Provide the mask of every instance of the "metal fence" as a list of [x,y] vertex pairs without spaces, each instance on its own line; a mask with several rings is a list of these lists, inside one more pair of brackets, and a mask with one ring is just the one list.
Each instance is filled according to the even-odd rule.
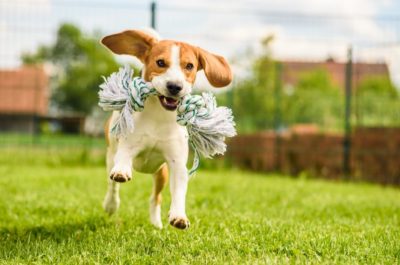
[[[260,48],[259,43],[262,37],[273,33],[275,38],[270,51],[272,79],[261,83],[269,97],[264,106],[253,106],[255,110],[266,110],[263,114],[244,113],[243,104],[250,104],[244,99],[247,93],[239,91],[241,81],[235,81],[232,91],[220,94],[221,103],[231,106],[240,119],[238,125],[246,130],[246,124],[257,125],[257,130],[274,130],[281,133],[300,123],[317,125],[320,131],[341,133],[345,134],[344,153],[351,148],[351,132],[357,127],[400,127],[400,100],[398,88],[393,88],[400,83],[399,66],[400,58],[400,15],[371,15],[352,12],[301,12],[290,8],[277,10],[234,3],[228,8],[210,2],[181,4],[176,2],[166,3],[115,1],[111,2],[90,0],[80,1],[12,1],[0,0],[0,131],[7,131],[7,135],[0,135],[1,145],[26,143],[27,136],[16,138],[10,137],[10,132],[50,132],[55,129],[44,126],[76,126],[81,131],[83,116],[64,116],[68,121],[58,119],[60,112],[51,105],[51,95],[55,92],[51,76],[56,74],[49,64],[20,73],[22,54],[35,52],[39,46],[54,43],[57,30],[62,22],[74,23],[85,35],[98,37],[130,28],[156,27],[163,37],[190,42],[226,56],[232,63],[240,78],[249,80],[249,70],[254,68]],[[321,89],[306,89],[310,78],[319,79],[318,75],[311,77],[306,75],[323,70],[338,92],[336,102],[331,99],[335,97]],[[18,89],[30,99],[25,102],[15,102]],[[332,111],[318,111],[317,104],[330,107]],[[120,64],[131,60],[125,57],[117,57]],[[296,90],[303,84],[303,93],[297,95]],[[346,172],[350,172],[349,162],[344,162]],[[41,75],[47,75],[50,79],[41,82]],[[307,116],[307,112],[314,109],[318,113]],[[19,104],[20,110],[13,111],[13,107]],[[345,155],[344,161],[350,161],[349,155]],[[303,100],[305,104],[292,107]],[[57,145],[57,141],[50,141],[50,145]],[[70,145],[81,145],[72,141]]]

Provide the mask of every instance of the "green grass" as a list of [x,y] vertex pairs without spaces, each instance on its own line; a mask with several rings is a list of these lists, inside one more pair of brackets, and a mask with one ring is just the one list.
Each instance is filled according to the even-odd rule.
[[188,231],[181,231],[167,225],[168,206],[170,199],[168,189],[164,190],[163,217],[165,228],[161,230],[154,229],[148,220],[148,200],[151,188],[151,176],[135,174],[133,181],[122,185],[121,196],[121,207],[117,215],[108,217],[101,208],[101,202],[106,190],[105,168],[97,162],[80,166],[78,162],[71,158],[72,163],[65,163],[66,155],[59,150],[48,155],[44,152],[37,152],[25,163],[23,151],[13,152],[0,150],[0,264],[7,264],[173,264],[240,264],[291,263],[400,264],[400,189],[367,184],[335,183],[317,180],[287,178],[278,176],[237,171],[200,171],[196,177],[190,181],[187,202],[187,213],[192,225]]
[[85,147],[89,148],[98,147],[105,148],[105,142],[103,137],[96,138],[82,135],[80,136],[75,135],[47,134],[38,135],[20,134],[11,133],[7,134],[2,132],[0,135],[0,147],[4,147],[13,146],[11,147],[19,146],[25,148],[26,146],[45,147]]

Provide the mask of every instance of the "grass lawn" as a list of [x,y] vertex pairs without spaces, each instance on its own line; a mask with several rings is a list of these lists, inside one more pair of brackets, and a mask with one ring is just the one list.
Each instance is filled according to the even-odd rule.
[[121,192],[121,208],[115,216],[109,217],[102,211],[101,202],[106,190],[105,168],[99,164],[80,165],[71,163],[45,163],[46,159],[38,157],[37,163],[26,163],[22,153],[16,156],[0,153],[0,191],[0,263],[5,264],[144,264],[170,263],[175,264],[232,264],[299,263],[400,264],[400,189],[364,184],[334,183],[317,180],[297,179],[238,171],[201,171],[190,181],[187,204],[187,214],[191,221],[191,228],[184,232],[169,226],[166,221],[170,198],[168,189],[164,190],[163,216],[165,229],[161,230],[154,229],[148,220],[148,200],[151,188],[151,178],[146,175],[136,174],[131,182],[123,184]]

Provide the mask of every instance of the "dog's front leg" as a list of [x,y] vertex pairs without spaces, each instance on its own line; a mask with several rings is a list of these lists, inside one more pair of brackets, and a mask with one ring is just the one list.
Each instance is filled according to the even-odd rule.
[[132,158],[134,154],[135,148],[129,144],[127,140],[125,139],[120,139],[115,156],[114,157],[114,165],[110,173],[110,179],[111,179],[117,182],[125,182],[131,180],[132,176]]
[[186,159],[182,160],[180,159],[170,159],[168,163],[171,175],[170,180],[171,204],[169,215],[169,220],[170,224],[177,228],[181,229],[185,229],[189,227],[190,223],[186,215],[185,208],[186,194],[188,182],[188,174],[186,166]]
[[[108,190],[103,202],[103,207],[107,213],[112,214],[116,212],[119,207],[120,203],[119,190],[119,186],[120,184],[116,182],[109,178],[108,183]],[[114,147],[116,148],[117,143],[116,141],[112,141],[110,146],[107,149],[107,154],[106,158],[107,166],[107,172],[108,176],[109,176],[114,164],[114,158],[116,151]]]

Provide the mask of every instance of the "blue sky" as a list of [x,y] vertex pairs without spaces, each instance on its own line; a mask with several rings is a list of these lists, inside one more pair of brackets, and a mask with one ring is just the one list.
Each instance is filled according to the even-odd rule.
[[[283,0],[279,1],[273,0],[168,0],[157,0],[158,10],[157,18],[158,30],[162,37],[187,41],[234,60],[239,67],[249,61],[245,51],[252,49],[257,54],[260,38],[272,34],[276,37],[272,47],[274,56],[281,59],[310,60],[323,60],[331,55],[338,60],[344,60],[347,47],[352,43],[356,60],[373,62],[384,61],[389,64],[393,79],[400,84],[400,57],[400,0]],[[19,65],[19,56],[22,51],[32,51],[41,43],[48,43],[53,40],[55,31],[60,23],[66,21],[76,23],[89,33],[99,29],[104,35],[130,28],[143,28],[149,26],[149,1],[117,0],[112,1],[108,0],[0,0],[0,67],[15,67]]]

